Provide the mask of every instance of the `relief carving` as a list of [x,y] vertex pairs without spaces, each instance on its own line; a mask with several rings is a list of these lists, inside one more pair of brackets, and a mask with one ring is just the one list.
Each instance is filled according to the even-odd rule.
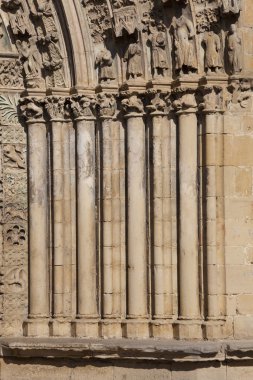
[[173,94],[175,98],[175,99],[172,104],[175,110],[178,111],[186,111],[194,109],[198,108],[197,107],[197,102],[196,97],[195,90],[190,88],[179,88],[174,90]]
[[85,117],[92,118],[94,117],[94,113],[96,105],[96,101],[94,97],[92,96],[76,95],[71,98],[71,101],[70,105],[74,118],[76,119]]
[[133,43],[129,45],[124,58],[124,61],[127,62],[127,79],[136,79],[141,76],[142,76],[143,71],[142,64],[142,50],[140,44],[137,42]]
[[132,95],[128,98],[126,98],[122,100],[121,104],[124,111],[128,114],[143,114],[144,112],[144,106],[142,100],[136,95]]
[[24,84],[23,82],[22,69],[22,65],[20,61],[18,60],[1,60],[0,63],[0,86],[3,87],[22,88]]
[[5,291],[12,293],[19,293],[24,291],[27,287],[27,273],[25,269],[17,267],[18,268],[13,268],[9,270],[8,269],[6,273],[4,276],[3,280],[5,287]]
[[223,66],[221,59],[221,44],[220,37],[212,31],[208,31],[210,32],[206,32],[203,41],[203,43],[205,47],[205,69],[207,73],[207,74],[211,74],[214,72],[217,74],[221,72],[221,69]]
[[28,121],[34,121],[43,119],[43,112],[44,102],[46,102],[42,99],[31,97],[32,98],[26,97],[28,98],[21,98],[19,102],[19,104],[22,116]]
[[45,101],[45,108],[50,119],[51,120],[60,120],[64,119],[65,113],[65,98],[61,97],[51,96],[49,97],[47,97]]
[[230,14],[228,13],[237,14],[241,11],[241,0],[221,0],[221,2],[222,12],[225,14]]
[[206,86],[200,89],[200,95],[202,96],[202,100],[200,102],[199,106],[199,110],[207,112],[212,112],[219,111],[223,110],[223,90],[221,86],[215,85],[217,86]]
[[8,227],[6,230],[6,240],[9,244],[14,246],[17,245],[17,246],[24,245],[26,241],[26,231],[24,227],[19,225],[15,225]]
[[170,101],[169,94],[163,94],[159,92],[156,92],[153,94],[148,93],[148,95],[152,95],[152,98],[150,102],[146,107],[148,111],[151,115],[155,116],[156,115],[164,115],[168,114],[171,102]]
[[252,102],[253,96],[252,98],[253,92],[252,93],[253,88],[253,84],[251,79],[245,79],[247,78],[240,80],[238,79],[232,80],[228,88],[229,94],[230,92],[230,96],[227,100],[227,106],[228,110],[233,111],[252,110],[253,105]]
[[192,22],[183,15],[179,19],[174,18],[173,21],[174,34],[175,56],[175,69],[177,74],[178,73],[180,77],[184,74],[189,74],[197,72],[197,60],[195,44],[194,37],[195,39],[195,32],[194,27]]
[[159,75],[164,76],[168,75],[168,69],[169,69],[167,53],[166,48],[167,44],[167,40],[165,32],[165,29],[161,22],[157,26],[157,28],[153,28],[150,39],[151,43],[152,59],[152,64],[153,76],[156,77]]
[[9,17],[10,26],[20,57],[20,61],[23,66],[23,72],[25,79],[25,85],[29,88],[41,88],[45,80],[48,87],[65,87],[65,79],[63,67],[63,57],[59,42],[59,36],[56,25],[51,0],[45,0],[32,4],[19,0],[3,0],[3,10],[7,12]]
[[242,70],[242,40],[238,33],[237,26],[233,23],[230,28],[230,32],[228,36],[228,50],[229,66],[230,74],[239,74]]
[[2,0],[2,4],[4,8],[8,11],[10,23],[10,26],[14,35],[16,36],[21,35],[31,35],[30,22],[29,18],[26,11],[24,9],[23,1],[21,0]]
[[114,95],[112,94],[99,93],[97,96],[98,104],[97,103],[98,112],[101,118],[113,118],[116,114],[117,105],[116,100]]
[[3,153],[4,157],[4,162],[5,166],[10,168],[25,169],[26,165],[24,153],[24,147],[19,145],[14,145],[6,144],[8,145],[4,145]]
[[99,81],[102,83],[110,83],[110,81],[116,79],[115,70],[113,66],[113,59],[110,51],[104,48],[98,55],[96,59],[96,65],[99,69]]
[[139,30],[141,25],[138,17],[138,13],[136,8],[135,5],[131,5],[127,6],[121,8],[120,3],[121,2],[116,2],[113,4],[117,4],[119,8],[119,9],[113,11],[114,17],[114,28],[116,37],[119,37],[123,35],[124,30],[130,35]]
[[[18,124],[18,115],[17,111],[18,103],[18,98],[15,96],[4,95],[0,95],[0,120],[2,125]],[[10,127],[9,132],[10,133],[11,132],[11,128]]]
[[36,37],[29,37],[29,41],[23,40],[24,41],[18,40],[16,42],[17,48],[20,54],[20,58],[23,65],[26,86],[34,88],[38,87],[42,84],[41,77],[41,73],[42,65],[41,56],[37,48],[36,41]]

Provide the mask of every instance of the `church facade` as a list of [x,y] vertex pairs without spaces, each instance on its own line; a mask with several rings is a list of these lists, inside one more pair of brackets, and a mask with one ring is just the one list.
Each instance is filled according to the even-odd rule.
[[248,380],[253,378],[253,24],[252,0],[0,0],[0,172],[0,380],[87,379],[154,379],[187,380],[191,379]]

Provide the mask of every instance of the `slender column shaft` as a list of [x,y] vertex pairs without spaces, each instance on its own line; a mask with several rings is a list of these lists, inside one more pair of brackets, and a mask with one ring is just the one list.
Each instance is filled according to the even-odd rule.
[[78,293],[78,313],[79,317],[97,317],[98,313],[97,304],[96,267],[96,225],[95,220],[96,216],[95,199],[95,125],[94,120],[80,118],[76,120],[76,136],[77,158],[77,247],[78,253],[77,257],[78,269],[77,275]]
[[112,228],[113,236],[112,234],[113,246],[113,314],[116,318],[121,316],[121,297],[122,293],[121,282],[121,263],[122,265],[121,256],[121,212],[120,189],[120,136],[119,123],[113,121],[112,128],[112,194]]
[[104,119],[102,122],[103,157],[103,230],[103,317],[112,317],[113,309],[113,226],[112,217],[113,219],[112,210],[112,146],[111,125],[112,121],[109,119]]
[[179,199],[180,203],[179,218],[179,299],[180,303],[179,308],[179,314],[181,319],[195,319],[200,317],[199,303],[198,248],[198,203],[197,176],[198,172],[197,149],[197,119],[195,111],[179,112]]
[[172,314],[172,299],[171,295],[172,291],[171,254],[171,226],[170,203],[170,161],[169,157],[170,153],[168,131],[165,131],[168,126],[165,122],[166,118],[162,115],[156,115],[154,114],[152,118],[153,130],[153,211],[153,231],[154,237],[153,241],[154,267],[154,318],[165,318]]
[[52,141],[53,159],[52,163],[53,167],[52,169],[53,177],[53,260],[54,268],[53,272],[54,276],[54,287],[53,285],[54,293],[53,301],[54,307],[54,317],[62,317],[64,313],[64,301],[63,297],[64,289],[64,223],[64,206],[63,201],[64,183],[63,160],[62,129],[63,121],[52,121]]
[[30,318],[49,317],[49,312],[48,261],[48,248],[47,243],[48,239],[47,202],[47,145],[46,126],[44,121],[29,121],[28,126],[29,182],[29,265],[30,269],[29,278],[29,314]]
[[143,121],[142,114],[134,114],[130,113],[127,118],[127,203],[128,215],[127,228],[128,238],[127,242],[128,252],[128,318],[147,317],[147,258],[146,235],[146,187],[145,164],[145,126]]
[[103,142],[103,299],[103,315],[107,318],[119,317],[121,309],[121,301],[120,297],[121,291],[121,284],[120,267],[121,263],[120,246],[120,182],[120,176],[118,168],[119,164],[119,137],[117,134],[118,125],[110,118],[102,118]]
[[207,315],[208,319],[217,319],[224,318],[225,312],[225,272],[224,239],[224,187],[223,164],[223,114],[216,112],[207,112],[206,115],[204,143],[205,151],[205,204],[204,204],[206,220],[204,221],[205,225],[205,229],[207,276]]
[[72,226],[71,203],[71,184],[70,161],[70,130],[72,127],[72,122],[65,122],[63,125],[62,135],[63,147],[63,158],[64,180],[63,196],[64,214],[64,306],[64,315],[69,317],[72,313]]

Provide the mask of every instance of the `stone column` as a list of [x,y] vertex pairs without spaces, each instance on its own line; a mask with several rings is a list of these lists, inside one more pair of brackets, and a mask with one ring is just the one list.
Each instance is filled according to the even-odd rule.
[[152,120],[152,164],[151,168],[152,188],[152,203],[151,220],[152,224],[151,228],[153,237],[152,242],[153,268],[152,267],[153,277],[153,284],[152,288],[153,294],[152,299],[153,303],[152,308],[154,319],[159,321],[153,323],[153,336],[173,338],[172,323],[169,324],[164,320],[172,318],[172,260],[171,237],[171,201],[170,184],[171,180],[170,165],[170,156],[171,152],[170,147],[170,133],[169,122],[167,117],[168,111],[164,95],[157,93],[151,101],[151,104],[147,106]]
[[118,126],[115,120],[116,112],[116,101],[114,95],[110,94],[100,93],[98,96],[98,107],[102,130],[101,138],[102,160],[102,178],[103,183],[102,200],[102,239],[103,253],[102,261],[103,265],[102,282],[103,295],[102,308],[102,314],[104,319],[109,319],[103,325],[103,336],[108,337],[122,337],[121,322],[116,320],[121,317],[121,273],[120,230],[120,175],[116,168],[119,166],[119,153],[120,149],[118,139],[115,140],[115,133]]
[[[126,112],[127,144],[127,251],[127,282],[128,286],[127,303],[127,314],[129,319],[140,320],[147,318],[147,256],[146,209],[146,166],[145,143],[145,125],[143,119],[143,105],[140,99],[135,95],[122,101],[122,105]],[[142,329],[134,320],[132,325],[130,322],[127,326],[127,334],[129,337],[137,335],[142,336],[148,335],[148,329],[146,324],[143,324]]]
[[64,287],[64,314],[66,318],[70,318],[73,314],[73,298],[75,295],[75,282],[72,286],[73,279],[73,275],[72,246],[72,229],[76,219],[72,217],[72,206],[73,208],[71,200],[72,196],[71,191],[71,156],[74,156],[75,149],[72,150],[70,143],[70,135],[73,128],[73,123],[70,117],[69,112],[69,101],[66,102],[65,109],[65,120],[63,124],[62,136],[63,146],[63,154],[64,184],[63,194],[64,216]]
[[98,316],[97,271],[96,232],[96,211],[95,192],[96,188],[95,183],[95,119],[92,112],[93,102],[91,98],[84,96],[75,96],[72,100],[72,110],[75,118],[76,128],[76,152],[77,174],[77,316],[79,320],[76,324],[76,335],[81,336],[94,337],[98,335],[98,324],[97,320]]
[[[71,281],[69,285],[70,274],[66,272],[66,257],[69,253],[66,249],[66,237],[68,233],[65,228],[65,215],[64,188],[64,184],[67,177],[64,172],[64,153],[63,134],[63,130],[65,123],[64,117],[65,113],[65,98],[56,96],[50,96],[46,98],[46,109],[50,120],[51,126],[52,169],[52,183],[53,187],[52,198],[52,207],[53,225],[52,229],[53,235],[53,315],[55,319],[53,325],[53,335],[67,336],[70,335],[70,325],[65,318],[70,316],[70,313],[65,313],[65,300],[66,286],[68,290],[71,285]],[[67,270],[72,271],[69,265]]]
[[210,86],[203,89],[205,93],[203,107],[203,113],[205,117],[202,136],[203,152],[203,182],[204,186],[203,191],[203,240],[204,260],[206,280],[205,282],[206,286],[205,292],[206,300],[206,317],[208,321],[206,325],[206,334],[207,338],[222,338],[222,325],[224,324],[226,312],[225,293],[225,274],[224,229],[224,175],[223,171],[224,161],[224,148],[223,135],[224,131],[223,124],[223,109],[222,88],[218,86]]
[[29,194],[29,318],[26,324],[26,329],[25,333],[29,336],[47,336],[49,333],[48,323],[49,313],[49,276],[48,243],[48,171],[47,142],[47,129],[43,114],[43,110],[44,100],[37,98],[26,98],[21,100],[20,105],[21,111],[25,117],[28,129],[28,170],[29,176],[28,180]]
[[198,170],[197,117],[196,113],[197,107],[194,94],[192,90],[186,90],[182,89],[180,99],[174,103],[178,107],[179,137],[178,146],[179,144],[179,257],[179,317],[180,321],[178,333],[180,338],[201,338],[201,326],[196,322],[200,319],[199,286],[199,253],[198,230]]

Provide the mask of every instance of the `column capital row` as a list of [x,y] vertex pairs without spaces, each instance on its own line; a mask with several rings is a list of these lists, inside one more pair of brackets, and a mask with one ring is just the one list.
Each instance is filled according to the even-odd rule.
[[20,99],[19,106],[19,110],[20,116],[24,118],[27,123],[35,123],[48,121],[84,120],[92,120],[97,118],[104,119],[116,119],[119,113],[126,117],[140,117],[147,113],[152,117],[157,116],[166,116],[173,112],[180,113],[198,112],[207,113],[221,113],[232,108],[234,104],[240,102],[240,99],[248,99],[252,98],[253,90],[252,83],[247,79],[235,79],[227,85],[220,83],[207,83],[198,85],[189,83],[179,83],[173,88],[167,91],[163,91],[153,88],[141,92],[135,91],[128,91],[113,93],[109,92],[105,92],[82,94],[77,94],[70,96],[58,96],[54,95],[43,97],[25,97]]

